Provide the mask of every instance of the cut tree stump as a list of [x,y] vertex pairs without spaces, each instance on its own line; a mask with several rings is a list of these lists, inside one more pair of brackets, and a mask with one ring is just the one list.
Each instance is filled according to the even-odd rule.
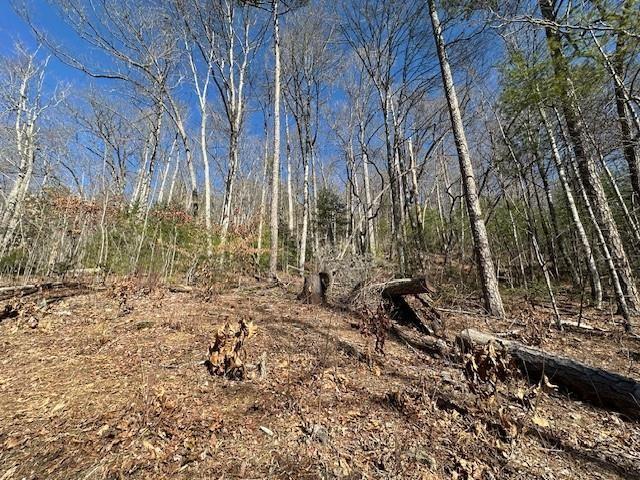
[[318,272],[320,273],[310,274],[306,276],[305,275],[303,289],[297,298],[307,304],[321,305],[326,303],[326,296],[331,283],[331,275],[326,272]]
[[390,281],[383,285],[382,294],[383,298],[389,298],[407,295],[430,294],[435,294],[436,290],[430,284],[425,277],[414,278],[398,279]]
[[538,381],[544,373],[551,383],[560,385],[599,406],[613,408],[636,416],[640,416],[640,383],[633,379],[608,371],[590,366],[572,359],[556,355],[513,341],[501,338],[471,329],[461,331],[457,338],[459,343],[464,347],[469,347],[475,345],[483,345],[493,342],[506,350],[518,362],[520,367],[531,380]]

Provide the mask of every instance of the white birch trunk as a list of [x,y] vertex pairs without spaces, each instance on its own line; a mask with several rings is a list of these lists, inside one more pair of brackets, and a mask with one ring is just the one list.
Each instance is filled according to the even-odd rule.
[[300,239],[299,256],[298,266],[301,275],[304,275],[304,268],[306,261],[307,238],[308,234],[308,228],[310,208],[309,181],[309,161],[307,155],[303,160],[303,215]]
[[370,179],[369,168],[369,159],[366,146],[364,142],[364,130],[361,128],[359,133],[360,137],[360,142],[362,150],[363,174],[363,179],[366,203],[365,208],[367,236],[367,241],[369,252],[375,256],[376,252],[375,231],[373,215],[373,208]]
[[263,166],[262,181],[259,211],[258,237],[257,244],[258,255],[261,255],[265,212],[266,208],[266,197],[268,181],[267,177],[269,160],[268,155],[268,146],[269,138],[267,129],[265,127],[265,140],[264,149]]
[[271,201],[270,224],[270,254],[269,273],[275,278],[278,264],[278,239],[279,217],[279,194],[280,172],[280,113],[281,79],[280,43],[279,32],[279,0],[272,0],[273,17],[274,53],[275,64],[274,75],[274,131],[273,129],[274,143],[272,166]]

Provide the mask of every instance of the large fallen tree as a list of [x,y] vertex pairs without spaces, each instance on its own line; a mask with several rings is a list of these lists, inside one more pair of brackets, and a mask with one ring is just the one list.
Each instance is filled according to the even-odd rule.
[[[433,306],[429,296],[437,292],[425,277],[394,279],[381,284],[367,285],[360,283],[353,289],[350,295],[351,307],[355,303],[353,298],[360,298],[360,303],[368,306],[362,310],[371,312],[371,305],[382,305],[387,316],[397,324],[391,328],[392,334],[418,349],[442,354],[448,349],[445,341],[436,337],[443,327],[440,314]],[[305,276],[303,288],[297,298],[305,303],[312,304],[325,304],[327,300],[327,292],[332,283],[332,275],[324,272],[310,274]],[[411,334],[406,330],[405,326],[410,326],[422,334],[422,339],[411,338]]]
[[600,406],[613,408],[636,416],[640,415],[640,383],[633,379],[608,371],[590,366],[575,360],[557,355],[534,348],[515,341],[504,339],[472,329],[468,329],[461,332],[458,336],[458,342],[465,348],[493,343],[502,347],[518,362],[521,369],[530,379],[536,381],[544,375],[553,383],[559,385]]

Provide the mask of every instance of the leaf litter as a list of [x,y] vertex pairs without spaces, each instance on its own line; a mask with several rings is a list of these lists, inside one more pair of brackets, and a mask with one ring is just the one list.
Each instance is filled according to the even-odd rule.
[[[294,300],[299,286],[293,282],[288,290],[241,287],[215,295],[215,304],[201,295],[127,286],[127,279],[115,287],[116,294],[104,291],[69,298],[36,312],[40,325],[32,329],[22,318],[7,318],[0,325],[0,479],[65,478],[324,478],[514,479],[627,478],[638,477],[640,442],[639,424],[624,417],[571,399],[551,385],[552,379],[531,385],[513,371],[508,357],[488,346],[464,358],[428,356],[390,335],[381,347],[379,339],[361,333],[358,319],[345,312],[300,304]],[[625,348],[633,351],[638,345],[600,337],[596,340],[543,330],[538,338],[547,348],[570,350],[574,356],[606,361],[620,371],[638,378],[639,368],[610,353]],[[483,317],[450,314],[446,320],[450,334],[475,325],[486,328]],[[513,327],[496,323],[497,333]]]

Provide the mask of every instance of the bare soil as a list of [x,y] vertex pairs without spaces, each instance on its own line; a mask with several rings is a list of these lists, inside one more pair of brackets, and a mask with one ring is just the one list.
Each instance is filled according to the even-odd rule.
[[[294,282],[285,288],[248,284],[206,299],[195,293],[172,293],[162,287],[127,299],[125,309],[112,289],[80,292],[48,305],[35,303],[26,314],[0,321],[0,479],[255,478],[578,479],[640,478],[640,427],[636,419],[577,400],[558,389],[532,386],[517,373],[499,384],[496,395],[485,394],[486,386],[473,385],[464,375],[464,360],[458,352],[442,357],[420,350],[417,344],[389,335],[383,355],[374,352],[375,340],[360,333],[358,317],[338,308],[302,305],[295,298],[302,284]],[[514,299],[509,306],[511,320],[500,322],[472,312],[451,313],[462,306],[443,305],[447,341],[465,327],[500,333],[640,380],[640,341],[617,333],[606,335],[556,331],[549,327],[549,308]],[[252,319],[258,332],[246,345],[247,362],[266,358],[267,375],[238,381],[211,376],[203,365],[209,344],[220,325]],[[619,332],[608,315],[586,310],[589,323]],[[574,318],[579,307],[565,302],[566,318]]]

